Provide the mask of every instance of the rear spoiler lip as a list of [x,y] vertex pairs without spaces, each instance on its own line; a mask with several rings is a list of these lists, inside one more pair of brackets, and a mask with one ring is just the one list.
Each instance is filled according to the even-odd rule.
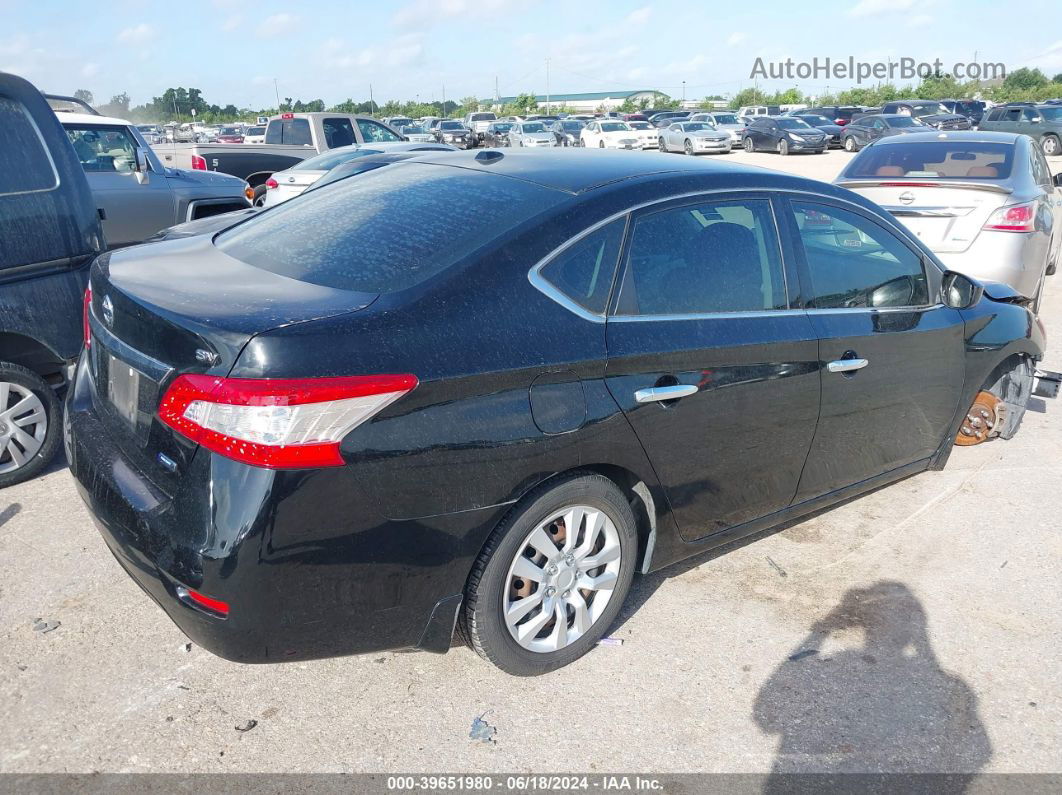
[[981,182],[935,181],[930,178],[882,178],[874,177],[839,180],[834,182],[835,186],[847,188],[862,187],[877,187],[882,186],[901,187],[908,184],[914,187],[951,187],[965,189],[971,189],[1003,194],[1013,194],[1015,189],[995,183]]

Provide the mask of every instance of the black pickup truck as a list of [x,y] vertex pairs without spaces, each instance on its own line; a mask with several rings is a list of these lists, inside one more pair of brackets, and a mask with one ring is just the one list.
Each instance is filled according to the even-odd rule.
[[63,127],[41,93],[23,78],[0,72],[0,488],[32,478],[47,466],[60,446],[61,406],[58,394],[66,388],[67,376],[83,347],[82,307],[89,263],[106,248],[101,221],[81,164]]

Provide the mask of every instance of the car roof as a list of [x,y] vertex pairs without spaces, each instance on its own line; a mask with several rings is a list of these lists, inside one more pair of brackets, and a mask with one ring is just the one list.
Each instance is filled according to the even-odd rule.
[[727,176],[731,178],[746,175],[765,185],[780,180],[785,183],[816,184],[813,180],[731,162],[709,161],[693,158],[664,158],[655,153],[607,151],[560,148],[552,150],[537,150],[532,151],[485,149],[447,153],[424,153],[413,162],[457,167],[524,180],[541,186],[574,194],[584,193],[609,184],[636,178],[696,176]]
[[94,125],[107,125],[112,126],[116,125],[127,126],[133,125],[130,121],[112,117],[108,117],[94,114],[80,113],[63,111],[59,111],[55,114],[61,123],[75,123],[79,125],[89,124]]
[[910,143],[950,140],[987,143],[1007,143],[1016,144],[1022,136],[1014,133],[983,131],[953,131],[943,132],[934,130],[930,131],[905,134],[906,135],[884,137],[874,142],[874,147],[898,145]]

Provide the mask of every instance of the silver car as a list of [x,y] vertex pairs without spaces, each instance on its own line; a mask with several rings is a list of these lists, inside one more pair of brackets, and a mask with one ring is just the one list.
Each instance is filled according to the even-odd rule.
[[514,124],[508,135],[508,146],[513,147],[528,147],[533,148],[552,147],[556,145],[556,140],[552,132],[548,130],[543,122],[537,121],[522,121]]
[[741,146],[742,134],[746,126],[734,112],[705,112],[693,114],[688,120],[694,122],[707,122],[717,129],[730,135],[732,147]]
[[980,279],[1005,283],[1038,306],[1045,276],[1055,273],[1062,245],[1062,174],[1053,177],[1042,153],[1029,136],[988,132],[940,132],[936,130],[880,139],[860,151],[834,182],[879,203],[912,230],[949,268]]
[[732,139],[729,133],[717,130],[714,126],[706,122],[677,121],[660,130],[659,139],[659,147],[661,152],[685,152],[688,156],[703,153],[730,153],[732,146]]

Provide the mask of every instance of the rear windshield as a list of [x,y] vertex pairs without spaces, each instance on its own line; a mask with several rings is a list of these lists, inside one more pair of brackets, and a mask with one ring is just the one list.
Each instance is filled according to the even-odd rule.
[[811,126],[800,118],[793,117],[777,118],[777,127],[784,129],[810,129]]
[[215,238],[218,249],[251,265],[284,276],[332,288],[372,293],[388,293],[406,289],[429,279],[560,200],[565,194],[520,180],[471,170],[419,163],[408,163],[377,169],[331,185],[275,207]]
[[984,180],[1007,179],[1011,173],[1015,149],[1013,144],[1000,143],[946,141],[934,141],[915,143],[901,143],[869,147],[853,160],[843,174],[845,178],[905,177],[922,179],[933,178],[966,180],[977,179]]
[[439,129],[446,130],[459,130],[464,129],[464,125],[460,122],[454,121],[444,121],[439,124]]
[[470,115],[470,122],[485,121],[492,121],[496,119],[496,115],[492,112],[485,112],[481,113],[474,113]]
[[330,170],[336,166],[362,156],[380,154],[383,150],[357,146],[355,147],[344,147],[326,152],[316,156],[308,158],[293,166],[291,170]]
[[717,114],[713,116],[716,124],[737,124],[739,123],[736,115],[730,114]]

